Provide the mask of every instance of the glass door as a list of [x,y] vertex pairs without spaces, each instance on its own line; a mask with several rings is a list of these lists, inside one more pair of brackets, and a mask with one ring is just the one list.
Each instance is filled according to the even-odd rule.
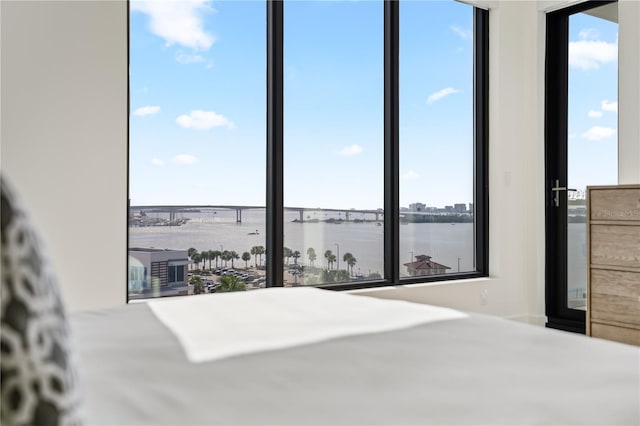
[[589,2],[549,14],[547,24],[546,117],[547,243],[546,309],[549,327],[584,333],[584,313],[586,309],[587,284],[586,209],[586,186],[617,184],[617,55],[617,2]]

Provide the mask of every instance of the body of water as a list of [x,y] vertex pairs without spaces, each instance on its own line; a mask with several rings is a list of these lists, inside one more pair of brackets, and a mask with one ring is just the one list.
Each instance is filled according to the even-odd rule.
[[[266,245],[265,210],[245,210],[242,214],[242,223],[236,223],[236,211],[220,210],[178,214],[178,217],[191,219],[183,226],[133,227],[129,229],[129,247],[181,249],[195,248],[199,251],[210,250],[234,250],[241,256],[244,251],[249,252],[253,246]],[[384,239],[383,234],[384,227],[373,221],[373,215],[364,215],[360,213],[351,213],[350,220],[371,220],[367,222],[317,223],[293,221],[300,218],[297,211],[286,211],[285,216],[284,234],[285,246],[302,254],[297,263],[308,265],[307,248],[313,247],[317,255],[315,266],[326,266],[324,254],[327,249],[338,255],[339,268],[347,269],[341,257],[349,251],[357,260],[352,272],[367,275],[375,272],[383,274]],[[425,255],[431,256],[433,261],[450,267],[449,273],[461,271],[474,271],[473,223],[408,223],[400,226],[400,257],[403,264],[412,261],[412,256]],[[315,219],[343,218],[342,213],[307,212],[304,220]],[[168,214],[149,214],[147,215],[168,218]],[[236,260],[233,265],[244,266],[244,261]],[[401,266],[401,274],[406,275],[406,267]],[[253,258],[248,264],[253,264]]]

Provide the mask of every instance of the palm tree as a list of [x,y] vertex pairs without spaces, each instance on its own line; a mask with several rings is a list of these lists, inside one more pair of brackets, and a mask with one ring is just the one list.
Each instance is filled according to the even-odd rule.
[[329,258],[331,256],[333,256],[333,254],[331,250],[326,250],[324,254],[325,259],[327,259],[328,269],[330,269],[330,265]]
[[296,250],[290,255],[294,258],[294,262],[297,266],[297,259],[301,257],[301,253],[300,252]]
[[231,267],[234,268],[234,259],[239,259],[239,255],[234,251],[230,251],[229,254],[229,260],[231,260]]
[[242,255],[242,260],[245,261],[245,269],[249,268],[248,267],[247,262],[251,259],[251,255],[250,253],[245,251]]
[[191,259],[194,264],[196,269],[199,269],[199,263],[201,260],[201,255],[197,252],[196,252],[192,254]]
[[229,251],[225,250],[224,250],[221,255],[221,259],[225,262],[224,266],[227,267],[227,262],[229,259]]
[[[328,258],[328,263],[332,266],[333,266],[333,264],[336,260],[337,256],[333,254],[329,254],[331,255]],[[331,268],[331,267],[329,268],[330,270]]]
[[258,265],[257,259],[258,253],[258,246],[253,246],[250,251],[251,254],[254,255],[254,264],[256,268]]
[[262,254],[263,256],[266,252],[266,249],[262,246],[257,246],[256,249],[257,249],[257,253],[259,256],[259,263],[261,266],[262,262]]
[[201,259],[203,263],[203,268],[201,269],[205,270],[206,268],[206,260],[210,259],[209,255],[209,251],[205,251],[207,250],[201,252]]
[[350,253],[348,252],[349,253],[345,253],[343,257],[343,260],[348,266],[351,270],[351,275],[353,275],[353,267],[356,263],[357,261],[355,257]]
[[194,286],[194,294],[199,294],[204,293],[205,286],[200,277],[196,275],[191,277],[188,284]]
[[285,246],[283,249],[283,257],[285,261],[285,264],[288,265],[289,263],[288,259],[290,258],[292,254],[292,250],[289,248]]
[[193,258],[194,255],[198,253],[197,249],[196,249],[192,247],[188,249],[188,257],[191,258],[195,263],[195,260]]
[[317,258],[316,252],[315,252],[314,248],[310,247],[309,247],[306,252],[310,262],[310,266],[313,266],[314,262]]
[[238,277],[234,275],[227,275],[219,278],[218,283],[219,285],[215,288],[215,292],[221,292],[242,291],[246,291],[246,284]]
[[214,250],[210,252],[213,259],[215,260],[216,264],[216,268],[218,268],[218,260],[220,257],[222,253],[222,252],[218,250]]

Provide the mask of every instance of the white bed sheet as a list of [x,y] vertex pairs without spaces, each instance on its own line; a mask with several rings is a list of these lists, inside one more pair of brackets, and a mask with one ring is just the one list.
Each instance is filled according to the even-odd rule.
[[348,336],[397,330],[437,321],[466,318],[464,313],[451,309],[392,300],[382,300],[370,297],[310,288],[293,288],[285,289],[273,288],[252,292],[201,295],[171,300],[150,301],[149,306],[156,317],[178,338],[190,362],[205,362],[243,354],[286,348]]

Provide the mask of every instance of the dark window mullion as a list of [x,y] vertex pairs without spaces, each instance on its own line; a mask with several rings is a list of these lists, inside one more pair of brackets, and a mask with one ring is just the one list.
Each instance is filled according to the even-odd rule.
[[488,172],[489,158],[488,154],[489,140],[489,78],[488,74],[489,66],[489,11],[478,8],[474,8],[474,95],[473,104],[474,112],[473,116],[474,140],[474,220],[475,268],[477,273],[488,276],[489,228],[489,177]]
[[385,182],[384,187],[384,265],[385,281],[398,284],[399,280],[400,251],[399,244],[399,77],[399,1],[384,1],[384,178]]
[[266,274],[266,287],[283,287],[284,274],[282,265],[283,253],[284,217],[283,194],[283,2],[279,0],[267,0],[266,8],[267,18],[267,119],[266,127],[267,131],[266,200],[266,249],[267,253]]

